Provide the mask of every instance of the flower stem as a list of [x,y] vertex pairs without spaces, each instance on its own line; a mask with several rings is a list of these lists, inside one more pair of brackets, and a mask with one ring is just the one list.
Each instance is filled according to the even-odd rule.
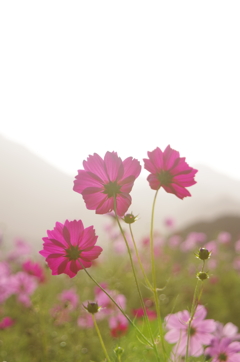
[[151,290],[152,290],[152,286],[145,272],[144,268],[142,264],[141,259],[139,255],[137,247],[133,233],[132,228],[130,223],[129,226],[130,232],[134,246],[135,251],[138,261],[140,267],[144,277],[146,283]]
[[105,346],[102,338],[101,333],[98,327],[95,316],[96,315],[92,314],[91,313],[94,324],[96,330],[101,344],[103,350],[105,355],[108,362],[112,362],[111,361],[109,357]]
[[156,272],[155,264],[154,249],[154,239],[153,235],[154,229],[154,220],[155,206],[158,193],[159,190],[157,190],[154,197],[152,208],[151,218],[150,235],[150,246],[151,256],[152,276],[152,280],[153,286],[152,290],[154,298],[156,309],[158,319],[158,323],[161,342],[164,355],[164,359],[166,360],[166,356],[165,343],[163,333],[162,321],[161,319],[160,304],[157,291]]
[[130,248],[124,232],[120,223],[119,218],[116,211],[116,198],[114,198],[114,210],[116,219],[120,230],[126,245],[128,252],[132,269],[136,285],[140,299],[141,304],[144,311],[144,315],[151,338],[153,347],[158,361],[160,361],[160,358],[159,353],[156,347],[156,345],[154,341],[153,335],[149,321],[147,314],[146,308],[140,289],[138,281],[136,274],[135,268],[133,262]]
[[[203,280],[202,283],[202,287],[199,293],[198,298],[197,296],[198,286],[200,282],[198,278],[195,288],[194,293],[193,300],[191,308],[190,316],[187,333],[187,340],[186,351],[185,362],[187,362],[188,361],[189,351],[190,338],[191,324],[195,314],[197,306],[202,294],[203,288]],[[205,260],[203,260],[202,268],[201,270],[203,273],[205,265]]]
[[124,311],[111,296],[90,274],[86,269],[82,263],[81,263],[84,270],[90,279],[105,293],[114,304],[120,311],[125,317],[129,322],[137,331],[141,336],[146,343],[152,348],[154,348],[154,346],[142,333],[135,324],[127,315]]

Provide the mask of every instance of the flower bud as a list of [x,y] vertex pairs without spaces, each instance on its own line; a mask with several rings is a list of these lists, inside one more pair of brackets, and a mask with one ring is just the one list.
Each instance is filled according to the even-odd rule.
[[202,260],[206,260],[210,258],[211,254],[212,253],[205,248],[200,248],[198,254],[196,254],[196,257]]
[[208,273],[204,272],[198,272],[196,276],[199,280],[203,281],[209,278],[209,277]]
[[120,347],[116,347],[114,350],[114,353],[119,357],[124,353],[124,349],[123,348],[119,346]]
[[89,313],[94,314],[98,312],[98,311],[102,308],[98,306],[98,303],[94,302],[88,302],[88,305],[86,306],[83,305],[83,306]]
[[131,213],[132,214],[127,214],[123,217],[123,221],[128,224],[132,224],[133,223],[137,220],[137,216],[135,216]]

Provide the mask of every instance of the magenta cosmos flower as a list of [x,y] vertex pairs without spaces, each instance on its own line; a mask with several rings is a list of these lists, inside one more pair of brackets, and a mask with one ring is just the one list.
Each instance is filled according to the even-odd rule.
[[231,338],[223,338],[221,339],[215,338],[212,342],[210,346],[206,348],[205,353],[206,354],[211,356],[212,358],[211,362],[240,362],[240,342],[232,342]]
[[43,238],[44,243],[43,246],[43,250],[38,252],[46,258],[46,261],[52,271],[52,275],[56,275],[64,273],[70,276],[71,278],[75,276],[79,270],[90,267],[92,264],[91,262],[99,256],[102,251],[102,247],[95,246],[97,239],[93,226],[84,229],[83,224],[81,220],[77,221],[78,220],[70,221],[66,220],[64,224],[57,222],[54,230],[47,230],[48,237]]
[[150,187],[154,190],[158,190],[162,186],[166,192],[174,194],[181,199],[187,196],[192,196],[186,188],[195,184],[194,176],[198,171],[192,168],[185,162],[185,158],[181,158],[178,152],[174,150],[169,146],[166,148],[163,153],[160,148],[157,148],[151,152],[148,152],[149,159],[144,159],[144,166],[150,173],[147,179],[149,182]]
[[[190,334],[189,353],[190,356],[195,356],[197,357],[203,354],[204,350],[203,346],[209,344],[214,337],[212,333],[216,330],[216,324],[214,320],[204,320],[207,313],[204,307],[199,305],[196,310],[194,317],[191,324]],[[175,343],[172,353],[176,355],[184,356],[186,354],[187,338],[190,316],[189,311],[185,310],[175,314],[171,314],[166,317],[165,321],[168,332],[166,333],[165,338],[169,343]]]
[[84,170],[78,170],[78,174],[75,179],[73,190],[81,194],[82,195],[88,209],[95,210],[97,214],[103,214],[111,212],[114,208],[114,198],[116,198],[116,211],[119,216],[123,216],[128,209],[131,203],[131,196],[128,194],[131,192],[135,179],[139,176],[141,169],[139,161],[130,157],[122,161],[116,152],[107,152],[103,160],[98,154],[90,155],[86,161],[83,161]]

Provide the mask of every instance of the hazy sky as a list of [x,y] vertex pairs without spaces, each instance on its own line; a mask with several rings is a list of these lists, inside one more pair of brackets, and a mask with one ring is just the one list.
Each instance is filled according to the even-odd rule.
[[169,144],[185,156],[190,165],[202,163],[240,179],[240,130],[240,1],[202,0],[178,1],[116,1],[88,0],[82,1],[20,0],[0,2],[0,133],[5,136],[22,144],[61,169],[73,174],[82,166],[82,159],[95,152],[103,156],[107,150],[115,150],[123,158],[130,156],[140,159],[156,147],[164,148]]

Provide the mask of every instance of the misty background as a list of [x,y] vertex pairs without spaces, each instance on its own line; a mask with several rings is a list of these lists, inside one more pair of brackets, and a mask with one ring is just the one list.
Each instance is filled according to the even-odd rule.
[[[85,226],[94,224],[100,239],[105,242],[104,224],[109,222],[108,216],[100,216],[86,209],[81,196],[72,190],[74,176],[82,166],[82,161],[95,152],[103,157],[106,151],[116,151],[122,159],[131,156],[140,160],[147,156],[147,152],[159,147],[163,150],[169,144],[181,154],[192,167],[199,169],[196,179],[198,183],[189,189],[193,197],[182,200],[160,191],[156,208],[156,228],[165,233],[164,221],[166,217],[174,217],[178,230],[220,219],[215,230],[226,229],[231,222],[225,223],[226,217],[232,217],[239,226],[240,200],[239,130],[240,114],[240,46],[240,1],[150,1],[67,1],[44,0],[40,2],[24,1],[0,2],[0,157],[0,228],[9,244],[15,237],[24,238],[38,247],[47,229],[52,229],[56,221],[63,222],[67,219],[82,219]],[[150,210],[154,194],[146,182],[147,172],[143,170],[132,191],[133,203],[129,210],[141,216],[134,230],[138,237],[149,232]]]

